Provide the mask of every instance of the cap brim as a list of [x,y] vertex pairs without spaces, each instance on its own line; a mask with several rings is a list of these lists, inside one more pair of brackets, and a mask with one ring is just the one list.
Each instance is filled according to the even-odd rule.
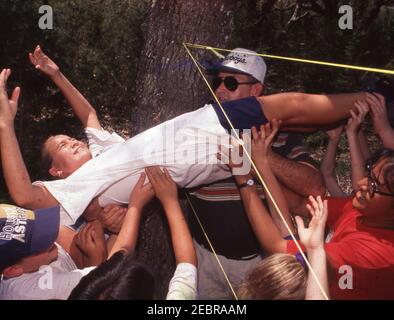
[[60,224],[60,206],[56,206],[50,208],[34,210],[35,215],[34,228],[32,233],[31,244],[31,254],[37,254],[46,250],[51,246],[52,246],[58,236]]

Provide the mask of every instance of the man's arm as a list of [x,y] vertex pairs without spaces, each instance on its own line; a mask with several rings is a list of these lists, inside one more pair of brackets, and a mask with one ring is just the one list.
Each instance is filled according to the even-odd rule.
[[10,100],[9,99],[5,88],[7,80],[11,72],[9,69],[3,69],[0,75],[0,140],[1,160],[3,169],[3,173],[10,195],[17,205],[31,209],[44,208],[59,204],[46,189],[42,187],[32,185],[30,178],[21,154],[14,127],[14,120],[17,109],[18,100],[20,92],[19,88],[15,89]]
[[363,93],[325,95],[321,95],[298,93],[282,93],[271,95],[258,97],[260,104],[265,115],[268,120],[277,119],[283,121],[282,129],[285,130],[287,126],[303,126],[309,127],[320,126],[334,123],[350,116],[350,111],[357,100],[365,100],[367,94]]
[[325,195],[325,189],[322,177],[320,171],[312,166],[312,165],[285,158],[274,152],[270,152],[269,159],[270,165],[275,175],[282,185],[299,195],[303,197],[310,195]]
[[91,105],[86,99],[70,82],[60,71],[58,66],[43,52],[39,46],[37,46],[33,53],[29,54],[30,61],[36,68],[48,76],[60,90],[85,128],[88,127],[99,129],[101,128],[95,109]]

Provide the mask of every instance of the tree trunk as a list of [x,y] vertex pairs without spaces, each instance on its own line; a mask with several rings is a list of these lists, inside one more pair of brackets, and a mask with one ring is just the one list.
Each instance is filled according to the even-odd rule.
[[[182,45],[183,42],[203,44],[218,47],[225,47],[230,37],[233,24],[233,17],[238,1],[224,0],[204,0],[200,1],[190,0],[152,0],[150,10],[145,28],[145,42],[140,61],[135,100],[132,109],[131,134],[135,135],[145,129],[181,114],[202,107],[210,98],[208,90],[192,61]],[[174,271],[175,266],[171,242],[162,209],[152,210],[142,225],[138,256],[149,264],[155,274],[156,280],[156,296],[163,299],[168,289],[168,283]],[[193,55],[198,58],[209,56],[207,52],[203,50],[191,49]]]

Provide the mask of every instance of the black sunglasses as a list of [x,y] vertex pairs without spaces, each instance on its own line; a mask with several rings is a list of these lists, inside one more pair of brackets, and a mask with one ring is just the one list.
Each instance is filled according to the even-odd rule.
[[371,198],[373,198],[375,194],[378,194],[386,196],[394,197],[394,194],[381,191],[380,192],[379,185],[382,186],[387,184],[385,183],[379,183],[378,179],[376,177],[373,172],[373,164],[371,160],[366,163],[366,167],[368,182],[367,190]]
[[218,76],[212,79],[212,86],[214,91],[216,91],[218,89],[222,82],[223,82],[225,87],[230,91],[234,91],[237,90],[238,86],[244,84],[256,84],[257,82],[258,81],[238,82],[238,80],[234,77],[233,76],[221,77]]

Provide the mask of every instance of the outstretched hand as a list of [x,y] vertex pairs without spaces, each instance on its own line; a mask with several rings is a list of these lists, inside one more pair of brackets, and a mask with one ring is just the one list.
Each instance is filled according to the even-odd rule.
[[15,88],[12,93],[11,98],[9,98],[6,89],[7,81],[11,73],[11,69],[3,69],[0,74],[0,124],[2,127],[12,125],[14,121],[17,110],[20,93],[20,87]]
[[144,185],[145,177],[146,179],[146,174],[142,172],[139,179],[132,192],[129,199],[129,203],[128,208],[134,207],[138,209],[140,211],[142,211],[143,207],[154,197],[154,191],[152,187],[151,183],[148,182],[148,183]]
[[324,235],[326,222],[328,213],[327,212],[327,200],[322,201],[321,197],[318,195],[316,199],[312,196],[309,196],[309,200],[311,204],[307,204],[307,208],[310,213],[312,218],[309,224],[308,228],[305,227],[303,219],[297,215],[295,218],[297,224],[298,232],[300,240],[307,250],[312,250],[319,249],[324,247]]
[[369,111],[369,109],[368,105],[366,101],[358,100],[360,101],[356,101],[355,106],[357,113],[353,110],[350,111],[351,115],[351,116],[348,121],[346,126],[346,130],[347,134],[357,134],[360,128],[361,124],[365,118],[365,117]]
[[252,159],[257,166],[262,163],[268,161],[268,154],[270,151],[273,140],[279,130],[281,124],[281,120],[274,119],[270,122],[260,126],[260,132],[254,127],[252,127],[252,135],[253,139],[251,145]]
[[178,201],[177,185],[172,179],[167,169],[165,167],[162,171],[158,166],[154,166],[145,168],[146,173],[154,190],[156,196],[160,201],[164,207],[170,204]]
[[385,99],[381,94],[375,94],[367,93],[367,101],[371,110],[371,116],[373,123],[374,129],[380,136],[382,132],[392,129],[389,122],[386,108]]
[[103,226],[96,219],[95,221],[87,223],[78,233],[76,236],[76,244],[83,254],[87,260],[87,264],[90,266],[94,265],[98,265],[105,260],[107,256],[107,252]]
[[42,51],[39,45],[37,45],[33,53],[29,53],[29,58],[31,62],[35,67],[37,69],[49,76],[52,77],[58,74],[59,72],[59,67]]
[[326,132],[328,136],[331,141],[338,141],[340,138],[344,128],[344,125],[339,125],[339,126],[332,129],[326,131]]

